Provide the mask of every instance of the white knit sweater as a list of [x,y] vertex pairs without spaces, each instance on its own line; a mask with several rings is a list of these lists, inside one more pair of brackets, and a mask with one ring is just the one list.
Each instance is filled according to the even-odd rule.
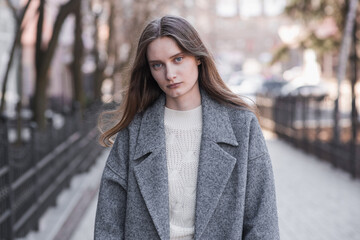
[[166,152],[168,172],[169,192],[170,226],[170,240],[188,240],[193,239],[194,233],[195,211],[196,189],[198,164],[200,148],[202,123],[202,117],[201,106],[188,111],[179,111],[170,109],[165,107],[164,121],[166,138]]

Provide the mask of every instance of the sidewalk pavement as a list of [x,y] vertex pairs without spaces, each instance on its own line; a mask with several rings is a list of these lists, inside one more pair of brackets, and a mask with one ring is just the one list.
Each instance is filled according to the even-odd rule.
[[323,161],[315,157],[293,147],[282,140],[266,135],[267,137],[267,144],[272,159],[276,188],[279,218],[280,235],[282,240],[360,240],[360,179],[355,180],[351,178],[350,174],[339,169],[334,168],[329,162]]
[[[323,161],[296,149],[265,130],[268,148],[272,159],[276,188],[281,240],[360,240],[360,181],[352,179],[349,174],[341,170],[333,168],[330,163]],[[109,151],[105,150],[88,173],[75,177],[71,184],[70,189],[61,194],[57,207],[49,210],[42,219],[40,225],[40,232],[29,234],[25,240],[49,240],[53,239],[88,240],[93,239],[94,223],[97,199],[97,192],[102,171]],[[56,221],[51,219],[50,215],[55,215]],[[44,230],[49,228],[53,231]]]
[[100,180],[105,164],[105,162],[109,153],[109,149],[106,149],[100,154],[95,163],[87,172],[79,174],[73,177],[69,188],[65,190],[58,196],[56,206],[49,208],[41,218],[39,224],[39,231],[32,231],[22,240],[57,240],[84,239],[88,240],[93,239],[93,234],[95,213],[98,191]]

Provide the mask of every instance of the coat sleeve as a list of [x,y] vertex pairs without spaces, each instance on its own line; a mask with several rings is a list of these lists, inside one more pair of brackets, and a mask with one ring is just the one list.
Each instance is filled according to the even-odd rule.
[[274,179],[272,168],[271,161],[261,129],[256,118],[253,118],[250,128],[249,144],[249,148],[246,189],[243,234],[243,239],[248,240],[275,240],[280,239],[279,234],[278,221],[275,190]]
[[124,239],[124,230],[126,213],[127,185],[127,173],[128,165],[127,161],[128,157],[128,134],[127,129],[123,129],[118,134],[111,150],[104,169],[101,181],[98,201],[95,222],[94,240],[101,239]]

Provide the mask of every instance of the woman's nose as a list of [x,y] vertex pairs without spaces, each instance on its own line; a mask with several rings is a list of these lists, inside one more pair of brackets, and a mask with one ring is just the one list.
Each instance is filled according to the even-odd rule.
[[176,78],[175,70],[171,67],[169,66],[167,66],[166,71],[167,69],[166,76],[167,80],[172,81],[170,80],[175,80]]

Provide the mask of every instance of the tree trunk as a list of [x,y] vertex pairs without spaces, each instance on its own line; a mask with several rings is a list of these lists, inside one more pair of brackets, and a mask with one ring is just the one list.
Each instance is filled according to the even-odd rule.
[[[108,64],[106,64],[111,66],[111,72],[107,72],[107,73],[106,77],[112,79],[113,83],[113,87],[114,85],[115,87],[115,74],[116,66],[118,55],[118,50],[116,38],[117,28],[116,30],[115,26],[116,6],[115,5],[114,0],[110,0],[110,15],[108,20],[109,30],[109,37],[107,50],[108,54]],[[112,96],[114,93],[114,87],[112,89]]]
[[37,27],[36,40],[35,61],[35,65],[37,74],[40,70],[42,63],[43,60],[42,55],[44,54],[44,50],[42,48],[42,43],[43,28],[44,14],[44,10],[45,0],[40,0],[40,4],[38,10],[38,20]]
[[73,92],[74,94],[73,99],[80,104],[80,111],[82,111],[84,107],[85,103],[84,95],[83,82],[83,77],[81,69],[82,63],[83,52],[82,33],[82,29],[81,18],[82,20],[81,11],[81,1],[77,1],[76,7],[75,10],[75,33],[74,31],[75,37],[74,41],[73,52],[74,60],[72,65],[73,73],[73,86],[74,90]]
[[45,119],[44,114],[46,106],[46,79],[40,77],[40,72],[41,68],[44,63],[43,54],[44,56],[44,51],[42,48],[42,36],[43,30],[44,10],[45,0],[40,0],[40,4],[38,10],[38,18],[36,38],[35,51],[35,59],[36,79],[36,83],[34,99],[33,105],[34,111],[34,117],[39,126],[45,127]]
[[46,109],[46,92],[48,81],[48,70],[50,66],[52,58],[56,49],[57,44],[62,25],[69,14],[73,13],[75,11],[77,3],[81,0],[70,0],[70,1],[61,6],[58,14],[54,24],[52,36],[49,42],[48,47],[44,52],[36,74],[36,84],[34,100],[34,117],[40,128],[44,128],[46,123],[44,113]]
[[20,41],[23,29],[21,27],[25,14],[30,4],[31,0],[28,0],[27,4],[25,5],[19,18],[16,17],[16,15],[14,7],[12,6],[10,1],[8,1],[8,3],[13,10],[13,12],[15,19],[17,23],[15,37],[11,50],[5,73],[3,77],[2,86],[1,104],[0,107],[0,114],[2,114],[5,108],[5,96],[8,77],[11,67],[16,47],[19,44],[21,44]]
[[343,37],[340,50],[339,61],[337,76],[338,82],[337,97],[335,101],[334,118],[334,142],[336,145],[340,143],[340,131],[339,124],[340,120],[339,101],[341,97],[340,87],[341,85],[341,81],[345,78],[346,72],[347,64],[349,57],[350,50],[353,30],[354,30],[354,24],[356,19],[356,15],[358,3],[358,0],[350,0],[350,4],[348,10],[346,21],[345,29],[343,33]]
[[352,106],[351,114],[352,124],[352,131],[351,150],[350,159],[351,163],[352,175],[355,179],[356,178],[357,172],[356,159],[357,133],[358,113],[356,105],[356,93],[355,88],[358,76],[357,77],[357,73],[358,67],[357,69],[358,58],[356,48],[357,38],[356,34],[357,30],[357,23],[355,20],[354,27],[354,28],[352,36],[352,46],[351,67],[351,74],[352,72],[351,80],[351,84]]
[[109,37],[107,51],[108,49],[108,56],[113,56],[114,58],[117,54],[115,34],[115,24],[114,26],[115,14],[116,14],[115,9],[114,1],[112,0],[109,1],[110,5],[110,13],[108,21],[109,29]]
[[98,20],[99,16],[96,15],[95,17],[95,21],[94,44],[94,49],[93,53],[95,57],[95,61],[96,67],[94,75],[94,97],[97,101],[98,100],[101,98],[101,86],[102,84],[104,67],[102,62],[100,61],[98,47]]
[[8,61],[6,70],[3,78],[2,87],[1,103],[0,108],[0,114],[4,114],[3,113],[5,109],[5,97],[8,79],[11,67],[15,52],[16,46],[19,44],[21,35],[21,31],[20,26],[17,26],[16,34],[15,35],[15,39],[12,46],[10,53],[9,59]]
[[22,118],[21,113],[23,104],[22,100],[23,92],[23,76],[22,53],[22,49],[21,44],[18,49],[19,53],[19,60],[17,76],[17,90],[19,97],[16,109],[17,115],[16,113],[17,119],[17,144],[22,144]]

